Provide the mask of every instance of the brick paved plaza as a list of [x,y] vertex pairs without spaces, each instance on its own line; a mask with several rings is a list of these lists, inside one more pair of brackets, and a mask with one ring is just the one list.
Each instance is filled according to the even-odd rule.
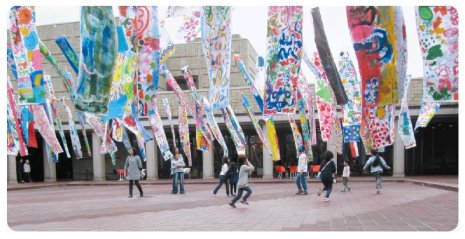
[[257,183],[251,185],[254,191],[248,206],[237,203],[237,208],[233,209],[227,204],[229,200],[222,189],[217,196],[212,195],[213,184],[187,184],[185,195],[170,195],[170,185],[143,185],[145,197],[140,199],[135,187],[135,198],[129,199],[126,185],[101,185],[50,187],[8,191],[8,224],[14,231],[66,231],[70,230],[89,231],[179,231],[363,231],[449,231],[454,229],[458,222],[458,195],[456,191],[419,185],[409,182],[383,182],[383,194],[377,195],[374,188],[374,182],[351,182],[352,192],[340,193],[342,184],[335,184],[330,203],[323,202],[323,196],[317,197],[316,192],[318,183],[314,182],[309,184],[310,195],[304,196],[294,195],[296,189],[293,183]]

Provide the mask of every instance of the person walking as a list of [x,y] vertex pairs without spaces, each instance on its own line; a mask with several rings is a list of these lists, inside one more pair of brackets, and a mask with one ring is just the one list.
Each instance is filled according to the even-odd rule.
[[307,195],[307,187],[306,176],[308,168],[307,162],[307,158],[305,154],[305,148],[300,146],[299,150],[300,156],[299,154],[296,182],[298,190],[298,192],[296,192],[296,195]]
[[31,167],[29,163],[29,160],[26,160],[23,166],[23,170],[24,170],[25,177],[27,180],[27,182],[31,183],[31,177],[30,175],[31,171]]
[[320,178],[324,186],[323,190],[320,186],[317,195],[320,196],[323,191],[327,191],[324,199],[325,202],[329,202],[329,197],[332,191],[333,178],[333,174],[336,172],[336,168],[334,163],[332,160],[333,156],[334,157],[332,152],[328,151],[325,151],[323,155],[324,162],[320,165],[324,165],[323,166],[320,170]]
[[134,149],[130,148],[132,149],[129,149],[129,155],[126,159],[125,166],[124,165],[125,172],[127,169],[127,178],[129,181],[129,198],[133,198],[133,184],[135,183],[140,193],[140,197],[143,197],[143,193],[141,185],[140,186],[139,181],[141,178],[141,174],[142,164],[141,160],[139,156],[134,154]]
[[225,184],[226,190],[226,195],[229,196],[229,188],[228,179],[226,174],[228,170],[229,166],[228,166],[230,162],[229,158],[225,157],[223,159],[223,163],[219,177],[219,183],[215,189],[213,190],[213,194],[216,195],[218,191],[222,186],[224,184]]
[[371,150],[372,155],[366,163],[362,170],[366,171],[370,166],[370,171],[375,177],[376,186],[377,194],[381,193],[382,184],[381,180],[381,176],[383,172],[383,168],[390,170],[391,168],[387,165],[385,161],[379,154],[375,149]]
[[228,170],[226,173],[227,178],[230,186],[230,190],[231,196],[236,196],[237,186],[239,175],[238,169],[235,162],[231,162]]
[[24,163],[23,159],[20,159],[16,166],[17,170],[17,175],[18,183],[24,183],[23,176],[24,172],[24,168],[23,167]]
[[175,147],[175,151],[174,158],[171,162],[172,180],[172,194],[177,194],[178,190],[178,185],[179,183],[179,188],[180,194],[184,194],[185,193],[183,180],[184,181],[184,169],[185,164],[183,156],[179,153],[179,149]]
[[348,183],[350,175],[350,168],[348,160],[344,160],[344,165],[342,177],[343,177],[343,183],[344,189],[340,192],[346,192],[346,188],[350,193],[351,188],[349,186],[348,188]]
[[238,189],[238,193],[237,194],[232,200],[229,204],[231,207],[236,208],[236,207],[235,203],[241,198],[244,191],[248,192],[246,194],[241,201],[242,204],[244,204],[248,205],[247,199],[249,198],[252,193],[252,189],[248,186],[248,181],[249,177],[254,169],[254,167],[248,160],[244,155],[239,158],[239,162],[241,165],[239,172],[239,179],[237,185]]

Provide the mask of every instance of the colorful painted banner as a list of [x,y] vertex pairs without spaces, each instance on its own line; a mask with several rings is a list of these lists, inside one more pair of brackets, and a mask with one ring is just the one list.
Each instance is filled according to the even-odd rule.
[[394,143],[395,133],[395,120],[394,122],[395,114],[395,105],[385,105],[387,106],[376,107],[368,109],[369,125],[368,125],[370,132],[371,138],[373,145],[373,149],[377,149],[391,145]]
[[265,88],[264,103],[264,115],[270,115],[287,113],[291,114],[295,111],[297,82],[300,70],[300,66],[302,45],[302,24],[303,10],[302,6],[269,6],[268,11],[267,51],[266,63],[267,61],[266,76],[267,76]]
[[297,93],[297,108],[299,112],[299,117],[302,129],[303,141],[303,142],[307,156],[307,161],[313,162],[313,156],[311,142],[311,133],[308,122],[307,117],[305,106],[305,100],[302,94],[298,88]]
[[[265,91],[264,87],[266,79],[265,70],[265,59],[261,56],[257,56],[256,73],[255,86],[256,86],[259,93],[263,100],[264,93],[265,95]],[[262,112],[263,114],[263,109]]]
[[161,20],[160,23],[160,62],[162,63],[166,63],[167,59],[175,52],[175,46],[167,29],[166,29],[164,24],[165,24],[164,20]]
[[411,120],[410,117],[408,105],[408,92],[409,86],[411,79],[410,77],[407,77],[402,88],[402,94],[403,92],[402,99],[401,108],[399,113],[398,124],[398,132],[403,142],[406,149],[408,149],[416,146],[416,142],[414,133]]
[[314,64],[322,77],[317,79],[315,87],[316,94],[316,101],[319,117],[319,119],[322,141],[327,142],[331,136],[331,133],[333,125],[333,119],[335,115],[336,108],[333,102],[332,93],[329,83],[320,60],[318,53],[315,52],[313,59]]
[[85,117],[84,113],[78,110],[76,110],[76,114],[78,118],[79,122],[81,126],[81,131],[83,135],[83,137],[88,154],[89,157],[92,156],[92,152],[90,148],[88,140],[86,130],[87,132],[86,126]]
[[34,120],[31,120],[29,124],[28,131],[29,131],[28,134],[29,134],[28,141],[27,143],[28,147],[38,148],[38,145],[36,135],[34,129],[34,124],[35,124]]
[[362,109],[362,122],[360,126],[360,137],[362,140],[364,146],[365,152],[367,155],[371,155],[371,151],[373,148],[373,143],[371,139],[371,134],[369,129],[369,125],[370,119],[368,113],[368,108],[364,108],[366,109]]
[[226,127],[231,136],[231,138],[236,148],[236,151],[239,156],[245,156],[245,149],[246,151],[245,140],[244,135],[240,126],[232,110],[228,104],[228,108],[222,108],[221,110]]
[[13,52],[11,48],[11,45],[8,41],[7,43],[7,61],[11,71],[13,75],[16,80],[18,79],[18,75],[14,58]]
[[131,141],[130,143],[129,137],[127,133],[125,128],[123,127],[122,133],[122,137],[124,146],[128,153],[130,152],[128,151],[132,149]]
[[354,142],[349,142],[349,144],[351,155],[354,158],[360,157],[359,156],[358,143],[353,141]]
[[173,159],[173,155],[170,150],[163,127],[163,124],[159,114],[157,108],[154,109],[154,114],[150,115],[150,122],[157,143],[161,153],[165,161]]
[[210,130],[210,131],[214,137],[218,142],[223,149],[223,155],[229,155],[228,147],[227,146],[213,114],[212,110],[208,101],[204,96],[201,100],[204,107],[206,118],[206,122]]
[[[54,132],[56,132],[53,122],[54,122],[53,117],[53,112],[50,99],[46,99],[46,113],[51,127]],[[45,148],[47,161],[50,162],[52,161],[56,163],[57,162],[59,157],[57,153],[53,153],[51,150],[50,146],[48,144],[44,144],[47,146]],[[35,133],[31,133],[31,135],[35,135]]]
[[289,121],[291,128],[295,144],[296,150],[297,153],[298,151],[299,153],[300,149],[305,149],[305,147],[303,143],[303,139],[298,127],[294,119],[292,117],[294,116],[288,115]]
[[115,118],[111,120],[111,125],[110,123],[111,129],[111,136],[114,141],[118,142],[122,142],[123,138],[123,126],[119,119],[117,118]]
[[407,37],[404,18],[402,8],[401,6],[394,6],[394,21],[396,22],[395,27],[396,42],[397,56],[397,62],[396,60],[397,68],[397,76],[398,94],[398,98],[402,100],[404,89],[405,83],[407,76],[408,57],[407,42]]
[[335,116],[333,119],[334,119],[333,124],[333,131],[335,139],[335,145],[336,151],[338,154],[342,154],[343,153],[342,149],[343,145],[343,135],[342,131],[341,124],[340,120]]
[[357,76],[357,73],[349,55],[348,52],[340,52],[340,58],[338,64],[339,74],[344,87],[344,89],[348,98],[348,102],[344,105],[342,110],[343,116],[342,126],[343,132],[343,136],[344,142],[360,142],[360,127],[362,119],[362,99],[360,89],[360,85],[361,83]]
[[79,74],[78,68],[79,70],[79,58],[76,52],[69,42],[67,38],[64,36],[60,36],[56,38],[55,42],[58,46],[67,60],[70,65],[75,73],[75,74]]
[[234,60],[236,64],[239,68],[244,78],[250,89],[253,96],[254,96],[255,100],[259,107],[261,113],[262,111],[263,113],[263,99],[261,95],[251,77],[247,71],[241,58],[239,54],[234,54]]
[[307,120],[310,139],[311,145],[316,145],[317,142],[316,137],[316,129],[315,116],[314,118],[315,112],[314,106],[315,98],[315,88],[313,84],[309,84],[305,76],[301,73],[299,79],[299,88],[301,91],[302,96],[304,101],[305,108],[307,109]]
[[100,153],[103,154],[109,153],[113,160],[114,154],[117,150],[117,148],[112,139],[111,136],[108,123],[108,121],[105,125],[102,120],[94,114],[86,112],[84,112],[85,118],[86,118],[86,122],[90,125],[96,134],[101,138],[102,142],[100,149]]
[[423,93],[425,101],[445,102],[446,101],[458,101],[459,67],[458,63],[459,59],[459,43],[458,39],[459,27],[459,17],[458,12],[453,6],[420,6],[415,8],[417,28],[421,51],[423,55],[424,83]]
[[195,39],[198,35],[200,31],[201,13],[201,7],[172,6],[169,6],[167,12],[165,20],[164,18],[166,28],[172,38],[173,44],[185,43],[189,42]]
[[319,8],[317,7],[311,9],[312,18],[313,18],[314,37],[315,42],[324,70],[324,72],[334,93],[336,101],[338,105],[343,105],[348,102],[348,98],[345,91],[343,86],[337,69],[332,56],[326,36]]
[[21,131],[25,130],[21,127],[18,115],[16,108],[16,103],[14,99],[14,92],[9,78],[8,76],[7,83],[7,88],[8,104],[10,105],[11,109],[11,113],[13,117],[14,123],[16,130],[18,138],[20,156],[24,156],[28,155],[28,150],[26,144],[26,142],[23,137],[23,132]]
[[247,97],[242,93],[241,95],[242,97],[242,101],[243,105],[246,110],[249,117],[255,129],[260,140],[261,140],[262,144],[267,150],[270,154],[271,156],[272,152],[271,147],[261,127],[260,126],[258,121],[256,117],[251,108],[251,106]]
[[154,108],[156,103],[156,99],[158,88],[159,76],[160,44],[160,37],[158,17],[158,8],[155,6],[138,6],[136,9],[136,20],[134,28],[137,36],[139,57],[138,68],[137,93],[138,101],[138,111],[140,116],[147,116],[155,114]]
[[280,156],[279,143],[276,132],[276,130],[274,122],[272,118],[265,118],[266,124],[266,131],[267,137],[271,147],[272,153],[272,160],[274,161],[278,161],[282,158]]
[[176,147],[176,139],[174,127],[172,120],[172,116],[168,99],[167,98],[163,98],[163,105],[165,109],[165,111],[168,117],[168,122],[169,120],[171,130],[173,143],[173,147]]
[[232,7],[228,6],[204,6],[201,21],[202,52],[205,58],[208,72],[208,76],[210,80],[209,100],[212,110],[215,110],[227,107],[229,103],[230,66],[232,41],[231,23]]
[[192,166],[192,160],[190,144],[189,126],[188,122],[186,105],[180,104],[178,117],[179,123],[179,130],[180,140],[181,146],[188,160],[189,166]]
[[71,158],[67,144],[67,143],[66,139],[61,120],[59,117],[59,114],[57,101],[53,87],[52,82],[50,75],[45,75],[43,78],[46,88],[48,97],[50,100],[50,105],[53,111],[53,117],[49,119],[51,124],[53,125],[53,118],[54,118],[62,141],[64,150],[66,154],[67,158]]
[[353,45],[358,60],[362,86],[361,92],[365,96],[361,99],[363,107],[372,107],[396,104],[398,101],[397,66],[398,52],[396,40],[404,36],[396,36],[396,29],[402,28],[402,22],[395,22],[394,7],[352,6],[348,6],[346,9],[349,29],[351,33]]
[[61,101],[66,110],[68,115],[68,119],[69,129],[73,150],[77,159],[83,158],[81,148],[81,144],[79,138],[78,133],[73,117],[72,113],[69,107],[66,103],[64,98],[62,96]]
[[440,104],[436,102],[432,102],[422,101],[422,102],[419,115],[415,125],[414,130],[415,132],[419,127],[425,128],[434,116],[439,110],[440,108]]
[[7,106],[7,154],[10,155],[16,156],[18,154],[20,145],[19,144],[19,138],[17,128],[15,124],[15,120],[12,111],[10,103],[8,101]]
[[81,9],[81,46],[78,82],[74,103],[76,108],[82,111],[104,114],[108,113],[108,105],[113,75],[113,69],[116,63],[117,47],[117,39],[115,23],[115,19],[113,15],[112,7],[83,6]]
[[20,115],[19,117],[21,122],[21,126],[23,130],[23,133],[24,141],[27,145],[29,134],[28,136],[29,131],[28,130],[29,124],[30,122],[33,118],[32,112],[30,112],[29,107],[28,105],[20,105],[19,107],[20,111]]
[[50,147],[53,152],[58,154],[63,152],[63,150],[55,134],[55,132],[52,128],[47,116],[42,105],[30,105],[31,108],[35,117],[35,127],[39,132],[42,136],[42,137],[45,141]]
[[187,103],[185,100],[184,94],[182,90],[170,72],[165,64],[161,64],[161,74],[160,74],[165,80],[168,86],[173,90],[179,101],[181,105],[184,105],[188,111],[190,115],[194,116],[194,113],[191,107]]

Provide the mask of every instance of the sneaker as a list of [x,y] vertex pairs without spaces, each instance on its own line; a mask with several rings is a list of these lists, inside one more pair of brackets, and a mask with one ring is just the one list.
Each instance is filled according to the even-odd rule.
[[308,195],[308,193],[309,192],[305,191],[301,194],[304,195]]
[[230,201],[229,205],[234,208],[236,208],[235,204],[231,202]]
[[143,193],[144,192],[140,193],[140,197],[143,197]]
[[212,193],[212,194],[216,196],[216,194],[213,190]]
[[177,194],[177,192],[173,192],[170,194]]
[[300,190],[294,194],[298,195],[304,193],[302,192],[304,191]]
[[330,199],[325,197],[324,200],[324,202],[329,202],[330,200]]
[[131,194],[127,197],[129,198],[132,198],[133,196]]
[[250,205],[249,204],[247,201],[241,200],[241,203],[246,205]]
[[317,196],[320,196],[322,192],[322,189],[320,188],[318,188]]

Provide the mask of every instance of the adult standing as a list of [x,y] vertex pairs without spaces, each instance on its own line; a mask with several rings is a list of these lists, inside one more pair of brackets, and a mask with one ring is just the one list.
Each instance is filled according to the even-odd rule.
[[381,193],[382,184],[381,180],[381,176],[383,172],[383,168],[390,170],[391,168],[386,164],[385,160],[381,157],[377,151],[373,149],[372,152],[371,150],[372,155],[366,163],[362,170],[366,171],[370,166],[370,171],[375,177],[377,194]]
[[236,208],[235,203],[241,198],[244,191],[248,192],[246,194],[241,201],[242,204],[244,204],[248,205],[247,199],[249,198],[252,193],[252,189],[249,187],[248,182],[249,177],[254,169],[254,166],[250,163],[246,157],[242,156],[238,159],[241,165],[239,173],[239,178],[237,186],[238,188],[238,192],[236,196],[232,200],[229,204],[231,207]]
[[179,188],[180,194],[184,194],[185,193],[184,188],[184,182],[183,184],[184,178],[184,168],[185,164],[183,156],[179,153],[179,149],[175,147],[175,151],[174,158],[171,162],[172,180],[172,194],[177,194],[178,190],[178,185],[179,183]]
[[216,195],[218,191],[222,186],[224,184],[225,184],[226,190],[226,195],[229,196],[229,188],[228,179],[226,174],[229,168],[229,164],[230,162],[229,158],[225,157],[223,159],[223,163],[220,174],[219,175],[219,183],[215,189],[213,190],[213,194]]
[[323,163],[321,165],[320,174],[321,182],[323,183],[324,187],[323,189],[319,188],[318,191],[318,196],[320,196],[322,192],[322,191],[326,191],[326,194],[324,200],[325,202],[329,202],[329,197],[332,191],[333,177],[333,175],[336,171],[336,167],[334,163],[335,162],[331,160],[334,158],[333,153],[329,151],[325,151],[323,155],[323,159],[324,159]]
[[127,178],[129,181],[129,198],[133,198],[133,184],[135,183],[140,193],[140,197],[143,197],[143,193],[141,185],[140,186],[139,181],[141,178],[141,174],[142,164],[141,160],[138,155],[134,155],[134,151],[131,147],[131,149],[129,149],[129,155],[126,159],[125,166],[124,165],[125,172],[127,169]]
[[307,158],[305,154],[305,150],[304,146],[299,148],[299,153],[297,173],[296,182],[298,190],[299,191],[295,193],[298,195],[307,195],[307,187],[306,176],[308,168],[307,163]]
[[24,170],[25,177],[30,184],[31,181],[31,177],[30,175],[31,171],[31,167],[29,163],[29,160],[26,160],[23,166],[23,170]]

